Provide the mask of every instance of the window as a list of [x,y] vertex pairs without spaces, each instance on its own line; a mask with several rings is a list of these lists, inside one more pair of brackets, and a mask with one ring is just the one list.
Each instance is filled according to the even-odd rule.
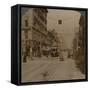
[[58,24],[62,24],[62,20],[58,20]]
[[25,20],[25,26],[28,26],[28,20]]

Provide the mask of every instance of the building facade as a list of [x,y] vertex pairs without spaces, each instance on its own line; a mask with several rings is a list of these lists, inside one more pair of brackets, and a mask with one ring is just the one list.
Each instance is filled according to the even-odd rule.
[[21,25],[22,31],[22,35],[21,33],[22,37],[22,58],[23,62],[26,62],[28,57],[30,57],[32,59],[33,56],[37,57],[41,57],[42,53],[42,48],[44,44],[46,41],[45,42],[47,35],[47,11],[48,13],[47,9],[36,8],[32,8],[30,9],[23,15],[22,16],[22,20],[21,18],[22,22],[22,27]]
[[83,74],[84,72],[85,74],[85,15],[83,15],[81,14],[79,22],[79,30],[77,34],[74,39],[73,46],[73,55],[77,66]]

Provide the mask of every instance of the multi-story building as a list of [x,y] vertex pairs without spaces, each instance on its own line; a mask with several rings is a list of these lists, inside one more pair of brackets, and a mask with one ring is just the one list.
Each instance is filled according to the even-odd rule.
[[81,70],[82,73],[85,73],[85,15],[81,14],[79,22],[79,30],[74,40],[74,41],[73,45],[74,43],[73,52],[74,50],[73,55],[76,62],[77,67]]
[[22,20],[21,18],[22,22],[22,27],[21,25],[22,29],[22,35],[21,33],[22,37],[22,53],[23,61],[26,61],[27,56],[31,56],[29,57],[35,56],[40,57],[41,55],[42,50],[41,50],[43,46],[43,42],[44,44],[47,36],[47,11],[48,13],[47,9],[36,8],[32,8],[30,9],[26,12],[24,13],[26,14],[22,15]]
[[84,72],[85,74],[85,15],[81,15],[79,23],[80,27],[79,28],[79,34],[78,41],[79,39],[78,43],[79,49],[78,48],[78,53],[79,57],[78,55],[78,61],[77,62],[78,66],[83,74]]

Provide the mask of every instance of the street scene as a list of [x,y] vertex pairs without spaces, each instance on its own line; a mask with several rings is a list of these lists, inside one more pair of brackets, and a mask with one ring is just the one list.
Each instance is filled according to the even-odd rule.
[[32,82],[49,81],[64,80],[68,80],[85,79],[85,13],[84,11],[66,10],[55,9],[37,8],[25,8],[25,7],[21,9],[21,56],[22,60],[21,69],[21,81],[24,82]]

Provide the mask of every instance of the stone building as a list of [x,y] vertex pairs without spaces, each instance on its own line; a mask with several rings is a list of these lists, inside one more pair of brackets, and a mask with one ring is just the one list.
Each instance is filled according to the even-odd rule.
[[78,40],[79,38],[78,44],[79,46],[78,51],[78,56],[79,54],[78,59],[78,60],[77,64],[80,69],[82,73],[85,73],[85,15],[81,15],[79,23],[80,27],[79,28],[79,35]]
[[47,13],[48,13],[47,9],[35,8],[30,8],[32,9],[28,9],[27,12],[25,12],[22,16],[22,20],[21,18],[22,22],[21,20],[22,24],[21,25],[22,32],[21,36],[22,34],[22,57],[24,62],[26,62],[28,57],[30,57],[32,59],[33,56],[40,57],[41,57],[42,49],[43,45],[46,41],[45,42],[47,35]]
[[77,67],[82,71],[80,72],[85,73],[85,15],[81,14],[79,22],[79,30],[77,34],[74,39],[73,46],[73,54]]

